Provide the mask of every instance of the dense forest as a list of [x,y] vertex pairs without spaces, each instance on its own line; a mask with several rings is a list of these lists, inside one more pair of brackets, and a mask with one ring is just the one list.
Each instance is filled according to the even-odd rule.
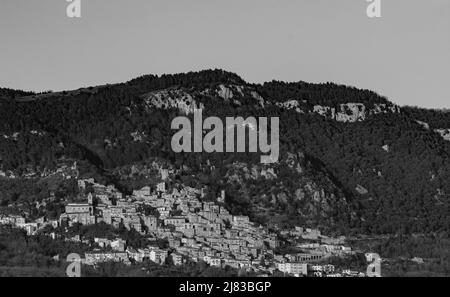
[[380,96],[374,92],[369,90],[362,90],[352,87],[331,83],[315,84],[304,82],[289,83],[277,81],[264,83],[263,85],[255,85],[255,88],[263,97],[268,99],[273,102],[283,102],[287,100],[298,100],[310,105],[321,105],[332,106],[334,107],[341,104],[356,102],[365,104],[368,107],[376,103],[386,104],[390,102],[385,98]]
[[36,93],[32,92],[17,90],[5,88],[0,88],[0,98],[11,99],[17,98],[25,96],[30,96],[35,94]]
[[402,109],[411,117],[415,119],[428,124],[431,129],[450,129],[450,110],[429,110],[416,107],[406,107]]

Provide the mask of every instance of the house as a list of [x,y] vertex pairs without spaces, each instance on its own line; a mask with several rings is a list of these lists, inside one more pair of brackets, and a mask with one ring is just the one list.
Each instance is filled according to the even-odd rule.
[[148,231],[156,231],[158,225],[157,224],[157,218],[154,216],[146,216],[143,218],[144,226],[146,226]]
[[307,275],[308,270],[307,268],[307,264],[305,263],[293,263],[289,262],[287,263],[277,263],[277,268],[282,272],[294,275],[295,276],[303,276]]
[[362,276],[360,272],[356,271],[354,271],[346,269],[347,270],[343,270],[342,273],[344,276],[353,277],[357,277]]
[[176,253],[172,253],[171,255],[172,261],[174,265],[182,265],[183,263],[183,256],[180,254]]
[[328,274],[330,274],[334,273],[335,269],[334,265],[328,264],[327,265],[323,265],[322,267],[322,271],[323,271]]
[[160,182],[162,183],[158,183],[157,186],[157,192],[161,193],[165,193],[166,191],[166,186],[165,182]]
[[8,225],[8,224],[17,226],[18,225],[24,225],[26,221],[24,220],[26,219],[20,216],[14,215],[7,216],[5,215],[0,215],[0,224]]
[[210,266],[221,267],[221,259],[219,258],[215,258],[211,257],[210,259],[209,257],[209,261],[208,263]]
[[94,242],[98,244],[101,248],[105,248],[111,246],[111,241],[105,238],[94,238]]
[[150,251],[149,257],[151,261],[152,261],[158,264],[164,264],[167,257],[167,251],[156,249],[154,250]]
[[135,196],[139,199],[145,199],[150,197],[151,195],[151,188],[148,186],[146,186],[139,190],[134,190],[133,192],[133,196]]
[[126,251],[128,255],[129,258],[132,259],[137,262],[142,262],[145,256],[145,252],[144,252],[141,250],[137,250],[133,248],[129,247],[128,247]]
[[125,249],[126,241],[121,239],[116,239],[116,240],[111,242],[111,246],[113,250],[122,252],[126,250]]
[[232,224],[238,226],[247,226],[245,225],[249,224],[249,217],[247,216],[233,216],[232,219]]
[[166,226],[171,225],[175,226],[175,227],[184,225],[186,222],[186,218],[184,217],[178,216],[180,217],[172,217],[164,219],[164,225]]
[[38,224],[36,223],[25,223],[27,224],[17,225],[17,226],[23,229],[27,232],[27,235],[35,235],[38,229]]
[[60,225],[64,221],[68,221],[69,224],[76,223],[80,223],[84,225],[88,225],[95,224],[96,220],[94,215],[93,198],[91,193],[89,193],[88,198],[88,203],[70,203],[66,205],[65,210],[65,214],[60,215]]
[[86,253],[85,256],[85,261],[86,265],[95,265],[99,263],[110,262],[122,262],[126,264],[130,264],[128,256],[129,255],[125,252],[115,252],[117,253],[111,252],[113,253]]
[[180,247],[181,246],[181,242],[180,238],[170,237],[168,239],[169,247],[174,248]]
[[303,233],[302,236],[303,239],[316,240],[321,236],[321,234],[320,230],[307,228],[306,230],[307,231]]

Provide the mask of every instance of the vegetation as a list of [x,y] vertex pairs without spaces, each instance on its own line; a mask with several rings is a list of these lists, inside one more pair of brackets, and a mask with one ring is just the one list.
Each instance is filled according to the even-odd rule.
[[[450,128],[448,112],[405,107],[402,113],[389,113],[370,116],[366,121],[351,123],[340,123],[312,113],[301,114],[269,104],[262,108],[256,105],[252,94],[255,90],[269,103],[297,99],[306,111],[317,105],[336,106],[343,103],[358,102],[370,106],[377,103],[392,104],[374,92],[329,83],[321,84],[271,82],[260,85],[248,84],[235,74],[217,70],[210,70],[195,73],[157,76],[144,76],[122,84],[110,85],[67,92],[35,95],[25,92],[1,89],[0,96],[0,167],[3,171],[11,170],[20,175],[30,171],[55,170],[62,158],[76,160],[89,164],[84,170],[108,181],[109,173],[122,166],[143,162],[151,158],[160,158],[183,170],[175,179],[188,185],[208,187],[207,199],[214,199],[222,188],[227,194],[225,206],[235,214],[246,214],[259,223],[290,227],[296,225],[317,226],[345,234],[390,234],[437,233],[450,231],[449,201],[450,185],[450,143],[434,132],[423,128],[416,120],[428,122],[431,128]],[[280,149],[282,163],[272,166],[277,177],[270,179],[264,177],[246,178],[248,174],[235,167],[237,163],[249,168],[259,165],[259,155],[254,153],[200,154],[174,154],[169,143],[174,132],[170,128],[170,121],[179,114],[178,110],[149,108],[142,94],[167,88],[176,88],[195,95],[196,99],[205,105],[204,116],[280,116]],[[0,180],[0,204],[6,206],[12,202],[40,200],[47,195],[45,183],[17,179],[12,182]],[[216,89],[220,84],[244,86],[242,94],[235,96],[240,104],[227,102],[216,95],[202,91]],[[298,171],[285,162],[289,153],[299,157],[296,161],[302,170]],[[143,141],[136,141],[131,134],[137,131],[145,134]],[[358,187],[366,188],[367,193],[358,192]],[[120,175],[112,180],[120,185]],[[60,191],[72,195],[70,188]],[[236,175],[240,182],[232,182]],[[303,191],[310,186],[313,191]]]
[[[43,277],[47,276],[58,277],[62,277],[66,276],[66,269],[69,263],[65,261],[68,254],[75,253],[82,255],[90,250],[89,246],[80,243],[68,242],[58,238],[54,240],[47,236],[43,235],[27,236],[25,232],[8,226],[0,226],[0,276],[4,277],[9,276]],[[126,265],[122,263],[103,263],[98,265],[95,269],[91,266],[82,265],[81,272],[83,277],[129,277],[133,276],[140,277],[154,277],[159,276],[178,277],[182,276],[189,277],[214,277],[251,276],[251,274],[228,267],[224,269],[212,267],[203,262],[189,262],[181,266],[174,266],[169,260],[166,264],[161,265],[148,261],[131,265]],[[105,234],[105,229],[101,232],[98,230],[108,228],[100,224],[99,226],[93,227],[81,227],[84,229],[92,229],[87,232],[97,232]]]

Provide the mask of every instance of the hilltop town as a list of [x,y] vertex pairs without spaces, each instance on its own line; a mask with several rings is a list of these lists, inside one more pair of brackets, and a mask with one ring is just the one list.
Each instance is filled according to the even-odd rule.
[[[261,84],[250,84],[235,74],[219,69],[173,75],[147,75],[122,83],[54,93],[40,94],[4,89],[0,90],[0,188],[0,222],[17,228],[1,226],[0,267],[46,268],[49,261],[61,271],[68,252],[79,253],[87,271],[100,271],[106,266],[121,267],[122,271],[147,269],[149,275],[183,275],[183,271],[197,271],[193,275],[232,271],[234,275],[250,273],[262,276],[296,275],[321,276],[367,275],[371,251],[382,256],[383,276],[424,275],[448,275],[449,260],[448,221],[449,166],[448,112],[399,106],[374,92],[332,83],[314,84],[300,81],[293,83],[274,81]],[[175,152],[171,141],[176,132],[171,123],[177,116],[192,119],[199,108],[205,118],[254,117],[279,118],[279,157],[277,163],[261,164],[261,152],[211,153],[207,150],[190,154]],[[14,259],[24,259],[21,247],[25,247],[30,259],[21,262]],[[36,261],[36,251],[39,247],[42,261]],[[245,125],[250,136],[254,125]]]
[[[82,264],[93,266],[106,262],[119,262],[129,265],[149,260],[157,264],[165,264],[169,260],[174,265],[183,265],[188,261],[198,262],[202,261],[213,267],[222,268],[229,267],[254,273],[260,276],[268,276],[278,273],[295,276],[337,277],[346,276],[365,276],[365,271],[354,271],[329,264],[326,259],[339,257],[344,258],[356,253],[351,247],[345,244],[345,237],[332,238],[321,234],[320,230],[300,227],[289,230],[271,230],[266,227],[251,222],[248,216],[232,215],[224,206],[226,195],[225,190],[221,191],[215,202],[205,200],[204,190],[181,185],[169,186],[169,177],[174,170],[159,168],[160,182],[133,191],[132,195],[124,195],[115,186],[98,184],[93,178],[77,178],[78,190],[86,201],[66,204],[64,213],[55,220],[48,220],[44,217],[31,221],[21,215],[0,215],[0,224],[7,224],[24,229],[30,237],[42,231],[54,239],[58,237],[70,241],[85,243],[92,248],[82,256]],[[56,229],[68,230],[75,225],[91,226],[98,224],[106,224],[115,228],[125,227],[129,231],[136,231],[150,243],[145,247],[136,247],[120,237],[113,239],[97,237],[90,241],[77,234],[73,236],[63,232],[55,232]],[[282,241],[301,252],[289,253],[278,253]],[[163,249],[153,243],[157,240],[163,240],[168,243]]]

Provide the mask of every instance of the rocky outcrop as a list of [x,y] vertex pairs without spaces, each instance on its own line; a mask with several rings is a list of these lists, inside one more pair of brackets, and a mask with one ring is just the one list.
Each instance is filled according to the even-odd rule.
[[293,110],[299,113],[304,113],[304,112],[301,108],[301,107],[300,103],[296,100],[288,100],[290,101],[281,102],[277,102],[276,105],[282,109]]
[[417,120],[415,121],[425,129],[429,130],[430,128],[429,124],[425,122]]
[[146,132],[136,131],[135,131],[130,134],[130,135],[132,138],[134,142],[143,142],[143,140],[147,137],[145,133]]
[[340,104],[337,109],[333,107],[316,105],[313,109],[313,112],[325,117],[333,119],[339,122],[355,122],[362,121],[366,120],[369,116],[378,114],[391,113],[400,113],[400,109],[397,105],[378,104],[374,104],[372,108],[369,108],[365,105],[361,103],[347,103],[345,104]]
[[347,219],[353,220],[357,219],[345,196],[329,177],[317,165],[313,166],[303,153],[287,153],[278,165],[265,165],[236,162],[228,167],[223,183],[237,189],[234,200],[250,203],[243,211],[257,221],[266,221],[269,225],[277,224],[281,221],[291,224],[319,225],[324,228],[330,228],[335,222],[331,213],[339,212]]
[[284,110],[292,110],[300,114],[313,113],[341,122],[348,123],[363,121],[372,115],[387,113],[400,113],[400,108],[393,104],[386,104],[378,103],[368,107],[362,103],[349,103],[341,104],[337,107],[316,105],[311,108],[306,100],[301,101],[297,100],[289,100],[282,102],[271,103],[267,101],[257,92],[251,87],[245,86],[220,84],[215,87],[205,89],[201,91],[190,91],[180,88],[173,88],[149,93],[144,96],[144,100],[147,107],[167,109],[175,108],[186,114],[192,113],[196,109],[203,109],[204,105],[196,100],[197,96],[206,96],[216,100],[219,98],[225,102],[231,103],[236,105],[251,104],[251,100],[254,100],[256,106],[262,107],[272,104]]
[[435,129],[434,131],[439,134],[440,134],[443,139],[447,141],[450,141],[450,129]]
[[193,113],[197,109],[202,109],[204,108],[203,104],[196,101],[191,94],[181,89],[177,89],[173,88],[149,93],[144,96],[144,101],[147,108],[173,109],[177,109],[186,114]]
[[375,104],[370,108],[366,107],[363,103],[352,103],[340,104],[338,108],[329,106],[319,105],[313,106],[312,110],[308,110],[307,105],[307,101],[301,102],[297,100],[287,100],[289,101],[278,102],[274,104],[284,110],[293,110],[299,113],[314,113],[327,118],[335,120],[339,122],[353,122],[364,121],[371,115],[387,113],[400,113],[400,109],[397,105]]

